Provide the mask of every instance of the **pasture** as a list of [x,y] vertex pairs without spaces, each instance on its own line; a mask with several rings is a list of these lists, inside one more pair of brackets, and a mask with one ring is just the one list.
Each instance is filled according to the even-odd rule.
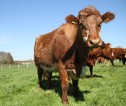
[[[61,97],[61,88],[59,78],[57,73],[53,73],[53,77],[52,81],[53,89],[48,91],[47,86],[47,81],[45,78],[44,85],[45,86],[43,90],[38,89],[36,67],[32,64],[27,67],[26,65],[22,65],[19,67],[16,65],[6,66],[2,66],[0,70],[0,106],[62,106],[61,100],[60,95]],[[96,64],[96,65],[93,72],[94,72],[94,78],[89,78],[89,70],[87,66],[86,78],[84,79],[80,79],[79,82],[79,96],[75,99],[72,95],[72,84],[70,80],[68,95],[69,102],[69,106],[125,106],[126,102],[126,64],[124,67],[121,62],[120,64],[119,62],[115,62],[115,66],[108,66],[105,64]]]

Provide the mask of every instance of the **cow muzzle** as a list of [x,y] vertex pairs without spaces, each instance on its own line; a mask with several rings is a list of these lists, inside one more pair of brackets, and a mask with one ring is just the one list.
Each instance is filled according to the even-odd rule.
[[100,39],[102,38],[98,38],[96,39],[92,39],[87,41],[88,46],[90,47],[94,47],[95,48],[96,47],[100,47],[104,45],[104,42]]

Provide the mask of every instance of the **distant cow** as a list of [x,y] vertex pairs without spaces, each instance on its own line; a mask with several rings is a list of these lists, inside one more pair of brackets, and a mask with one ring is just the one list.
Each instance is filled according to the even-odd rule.
[[110,60],[113,66],[114,64],[114,60],[117,59],[122,60],[123,65],[125,65],[126,58],[125,57],[125,53],[126,55],[125,49],[121,48],[112,48],[112,50],[115,56],[115,59],[111,60]]
[[112,51],[111,45],[112,44],[108,43],[106,44],[105,44],[104,48],[99,48],[101,47],[97,48],[96,48],[89,52],[89,53],[86,65],[89,67],[90,71],[90,77],[93,77],[93,67],[95,64],[98,58],[101,57],[105,59],[112,60],[115,58],[114,53]]
[[89,49],[103,45],[103,41],[101,39],[99,35],[101,27],[102,22],[106,23],[112,20],[115,16],[112,12],[108,12],[103,15],[101,15],[99,11],[92,6],[88,6],[79,12],[77,17],[76,17],[72,15],[67,16],[66,19],[67,23],[66,23],[62,25],[58,28],[51,32],[47,34],[38,36],[35,43],[34,50],[34,60],[37,68],[38,76],[38,82],[40,87],[42,88],[42,76],[45,70],[50,72],[49,75],[49,84],[51,85],[52,68],[58,71],[59,73],[61,83],[62,93],[62,102],[64,103],[68,103],[67,92],[69,87],[68,74],[74,76],[74,78],[72,78],[73,86],[73,95],[75,96],[77,95],[78,83],[78,79],[80,76],[82,72],[82,67],[86,67],[86,62],[88,55]]

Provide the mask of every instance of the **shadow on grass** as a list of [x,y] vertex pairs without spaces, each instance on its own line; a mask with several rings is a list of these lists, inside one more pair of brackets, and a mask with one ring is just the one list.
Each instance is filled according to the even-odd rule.
[[87,90],[83,91],[78,90],[78,95],[79,96],[75,97],[75,101],[85,101],[84,95],[85,95],[91,92]]
[[[61,98],[62,93],[61,88],[61,84],[59,78],[59,76],[53,76],[52,79],[52,90],[54,90],[57,94],[58,92],[58,94]],[[73,97],[75,98],[75,101],[85,101],[84,96],[85,95],[91,92],[87,90],[83,91],[80,91],[78,88],[78,93],[77,97]],[[43,87],[42,89],[44,90],[48,90],[48,80],[46,79],[44,79],[42,83]],[[68,96],[73,96],[73,87],[71,83],[69,83]]]

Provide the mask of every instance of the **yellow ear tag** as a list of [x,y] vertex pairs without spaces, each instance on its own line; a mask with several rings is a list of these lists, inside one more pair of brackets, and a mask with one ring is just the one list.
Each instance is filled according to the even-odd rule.
[[72,24],[76,24],[76,22],[72,21]]
[[109,21],[109,19],[108,17],[105,21],[105,22]]

